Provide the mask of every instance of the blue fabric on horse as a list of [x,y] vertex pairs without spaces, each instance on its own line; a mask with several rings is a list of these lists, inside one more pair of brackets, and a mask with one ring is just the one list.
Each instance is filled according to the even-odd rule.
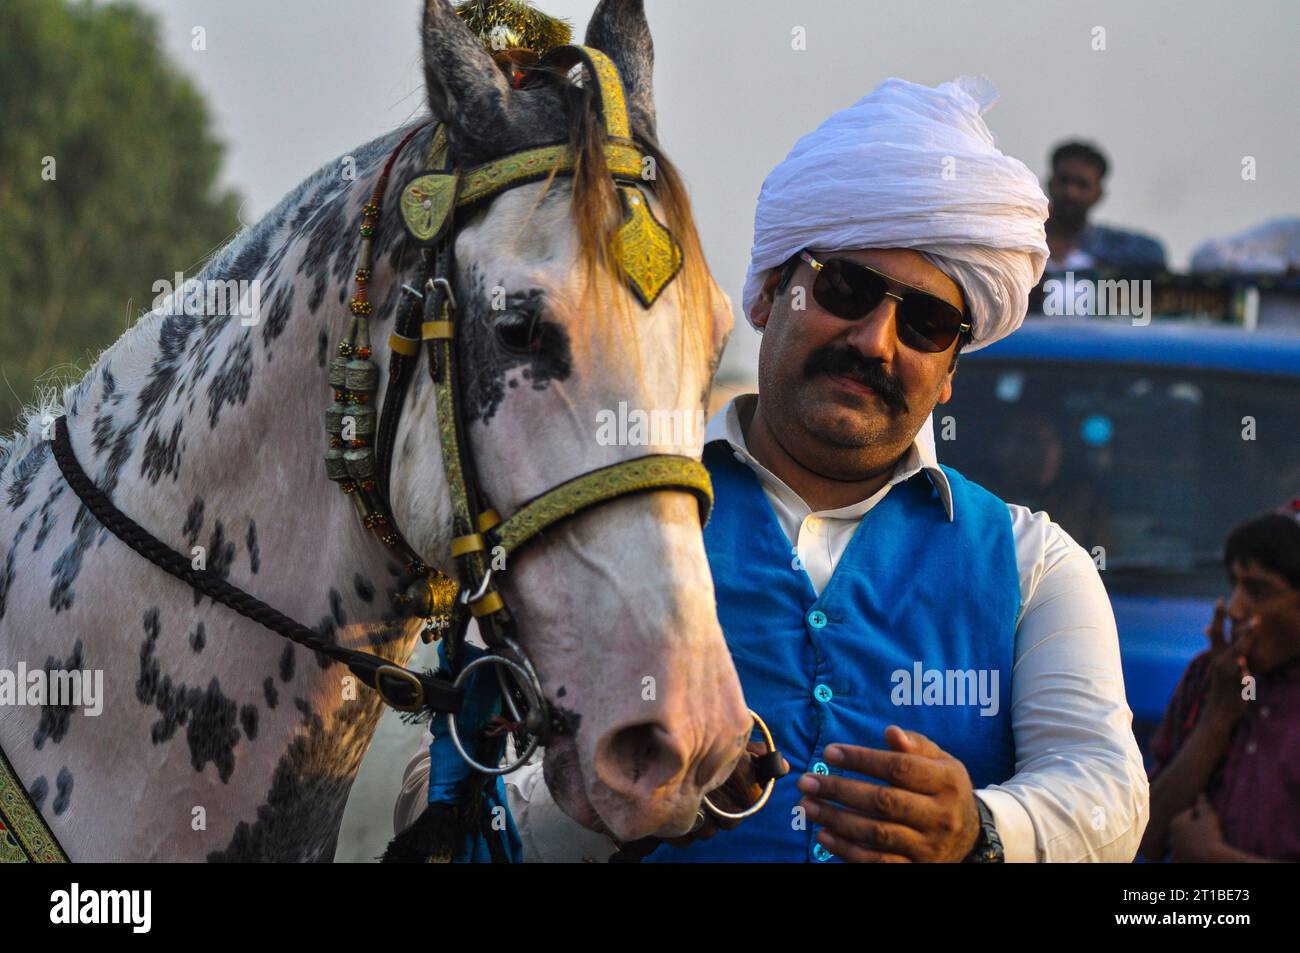
[[[503,779],[499,775],[483,786],[481,806],[490,822],[486,832],[482,828],[466,834],[451,859],[456,863],[492,863],[493,857],[488,837],[489,834],[498,834],[508,862],[523,862],[522,843],[507,804]],[[491,665],[474,670],[466,682],[463,706],[457,717],[457,727],[464,744],[473,754],[477,746],[486,746],[491,760],[484,760],[484,763],[496,763],[504,753],[505,734],[498,739],[486,738],[483,733],[493,718],[501,714],[501,693]],[[434,741],[430,744],[429,805],[457,805],[473,771],[461,757],[451,739],[447,716],[444,712],[434,716],[430,726]],[[484,656],[486,651],[465,643],[461,647],[462,665]],[[439,644],[438,658],[441,671],[453,671],[445,655],[445,641]],[[475,757],[484,758],[485,747],[478,747]]]

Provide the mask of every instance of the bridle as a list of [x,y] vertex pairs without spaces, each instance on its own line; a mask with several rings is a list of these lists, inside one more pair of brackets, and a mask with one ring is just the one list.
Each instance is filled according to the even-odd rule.
[[[543,178],[575,175],[577,161],[568,142],[532,148],[462,170],[456,166],[443,125],[436,126],[426,167],[399,190],[398,203],[409,237],[421,247],[419,278],[404,285],[405,296],[391,335],[388,383],[377,421],[369,400],[376,390],[377,370],[369,358],[367,285],[371,242],[389,169],[409,138],[397,146],[364,212],[352,322],[328,371],[335,398],[325,416],[332,445],[326,455],[327,474],[354,500],[366,525],[403,557],[416,581],[406,592],[411,612],[426,612],[435,598],[439,579],[402,538],[394,523],[386,492],[392,469],[393,444],[407,388],[423,350],[434,389],[438,434],[452,508],[451,552],[459,585],[446,636],[448,659],[456,666],[468,619],[474,617],[490,653],[462,667],[453,685],[460,689],[473,669],[494,667],[512,723],[525,729],[529,738],[514,761],[501,767],[480,763],[467,751],[453,715],[447,720],[457,749],[475,771],[502,775],[522,765],[539,745],[569,728],[545,700],[536,671],[516,639],[515,621],[497,584],[502,565],[559,523],[599,505],[637,493],[668,490],[693,494],[705,522],[712,502],[711,481],[700,461],[673,453],[640,456],[584,473],[535,497],[505,519],[493,508],[480,481],[466,432],[456,350],[460,311],[454,292],[456,217],[508,190]],[[632,140],[619,75],[612,61],[594,48],[571,46],[554,49],[539,64],[549,72],[584,65],[605,130],[604,159],[624,205],[625,219],[612,241],[624,273],[643,307],[650,307],[682,266],[682,250],[652,211],[639,185],[644,156]],[[392,698],[382,680],[377,687],[393,708],[423,708],[417,685],[408,682],[413,698]],[[343,431],[349,417],[354,425],[348,440]]]
[[[175,552],[122,513],[82,470],[73,453],[64,417],[57,419],[53,452],[66,480],[99,522],[147,559],[203,593],[284,636],[345,664],[395,710],[445,712],[454,746],[470,767],[485,775],[506,774],[524,764],[540,745],[573,729],[546,700],[536,671],[518,642],[515,623],[497,583],[504,563],[558,524],[595,507],[634,494],[669,490],[694,495],[704,524],[713,503],[709,472],[694,457],[650,453],[586,472],[537,495],[504,519],[492,506],[480,482],[466,432],[456,350],[461,315],[454,292],[456,217],[508,190],[543,178],[575,175],[579,161],[568,142],[531,148],[461,170],[452,155],[444,125],[436,125],[425,169],[404,185],[397,200],[409,238],[421,248],[418,276],[406,283],[391,336],[388,378],[379,414],[374,406],[379,374],[371,355],[367,286],[371,275],[372,241],[391,170],[404,148],[424,126],[409,132],[390,156],[363,211],[351,322],[327,371],[334,398],[324,414],[330,446],[325,456],[326,473],[353,500],[363,523],[404,562],[408,585],[398,601],[409,615],[429,619],[454,585],[457,589],[445,635],[447,656],[457,673],[454,680],[405,668],[375,655],[341,647]],[[624,218],[612,242],[621,272],[643,307],[648,309],[682,268],[682,250],[667,228],[657,220],[640,185],[645,156],[632,138],[621,80],[612,60],[593,47],[563,46],[542,57],[540,74],[584,66],[605,131],[604,159],[623,206]],[[435,393],[436,422],[452,511],[451,553],[458,581],[454,584],[424,562],[397,530],[388,500],[394,441],[404,398],[423,350]],[[456,721],[469,675],[491,666],[517,739],[515,760],[505,765],[483,765],[468,752]],[[489,653],[461,665],[461,648],[470,617],[476,618]],[[715,813],[737,819],[758,811],[770,795],[775,778],[768,778],[762,799],[742,814],[726,814],[704,800]],[[766,740],[769,763],[776,754],[770,733],[755,714]]]

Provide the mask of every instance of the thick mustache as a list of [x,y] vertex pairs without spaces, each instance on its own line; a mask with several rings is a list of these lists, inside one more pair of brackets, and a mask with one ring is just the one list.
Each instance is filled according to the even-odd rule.
[[859,381],[876,392],[893,414],[907,413],[909,409],[905,395],[899,382],[887,373],[880,362],[868,360],[852,348],[828,346],[815,350],[807,359],[804,370],[806,379],[820,373],[826,373],[843,375]]

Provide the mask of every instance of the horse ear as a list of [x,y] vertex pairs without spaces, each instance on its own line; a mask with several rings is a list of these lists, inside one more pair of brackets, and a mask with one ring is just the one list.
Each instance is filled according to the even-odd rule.
[[634,126],[653,140],[657,137],[653,85],[654,48],[644,8],[644,0],[601,0],[588,25],[585,44],[599,50],[609,56],[621,74],[630,116]]
[[424,68],[428,100],[433,116],[448,123],[454,135],[473,141],[482,138],[482,130],[502,130],[507,127],[507,105],[509,87],[505,77],[480,42],[456,14],[447,0],[426,0],[422,31]]

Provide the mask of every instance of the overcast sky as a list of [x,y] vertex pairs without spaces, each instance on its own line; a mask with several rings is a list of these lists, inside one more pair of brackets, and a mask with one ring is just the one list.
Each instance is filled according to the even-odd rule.
[[[1151,232],[1165,242],[1173,267],[1184,268],[1194,247],[1207,237],[1227,235],[1277,216],[1300,214],[1300,57],[1300,4],[1296,0],[1089,2],[997,0],[879,2],[845,0],[646,0],[658,58],[655,78],[661,142],[687,177],[711,267],[737,308],[737,329],[724,367],[748,377],[757,353],[757,337],[739,316],[739,298],[749,254],[754,203],[763,178],[799,137],[891,75],[933,86],[963,73],[984,74],[997,86],[1002,98],[985,117],[1001,148],[1043,176],[1048,148],[1067,136],[1097,141],[1113,160],[1107,195],[1095,219]],[[424,109],[418,33],[420,2],[411,0],[138,0],[161,15],[167,49],[208,95],[228,151],[224,178],[247,197],[243,218],[253,222],[314,168],[420,113]],[[536,6],[570,20],[579,39],[597,0],[541,0]],[[1257,180],[1242,181],[1241,162],[1247,154],[1257,161]],[[195,26],[206,31],[206,50],[191,49]],[[1095,27],[1105,28],[1105,51],[1092,49]],[[794,28],[803,27],[806,50],[791,48]]]

